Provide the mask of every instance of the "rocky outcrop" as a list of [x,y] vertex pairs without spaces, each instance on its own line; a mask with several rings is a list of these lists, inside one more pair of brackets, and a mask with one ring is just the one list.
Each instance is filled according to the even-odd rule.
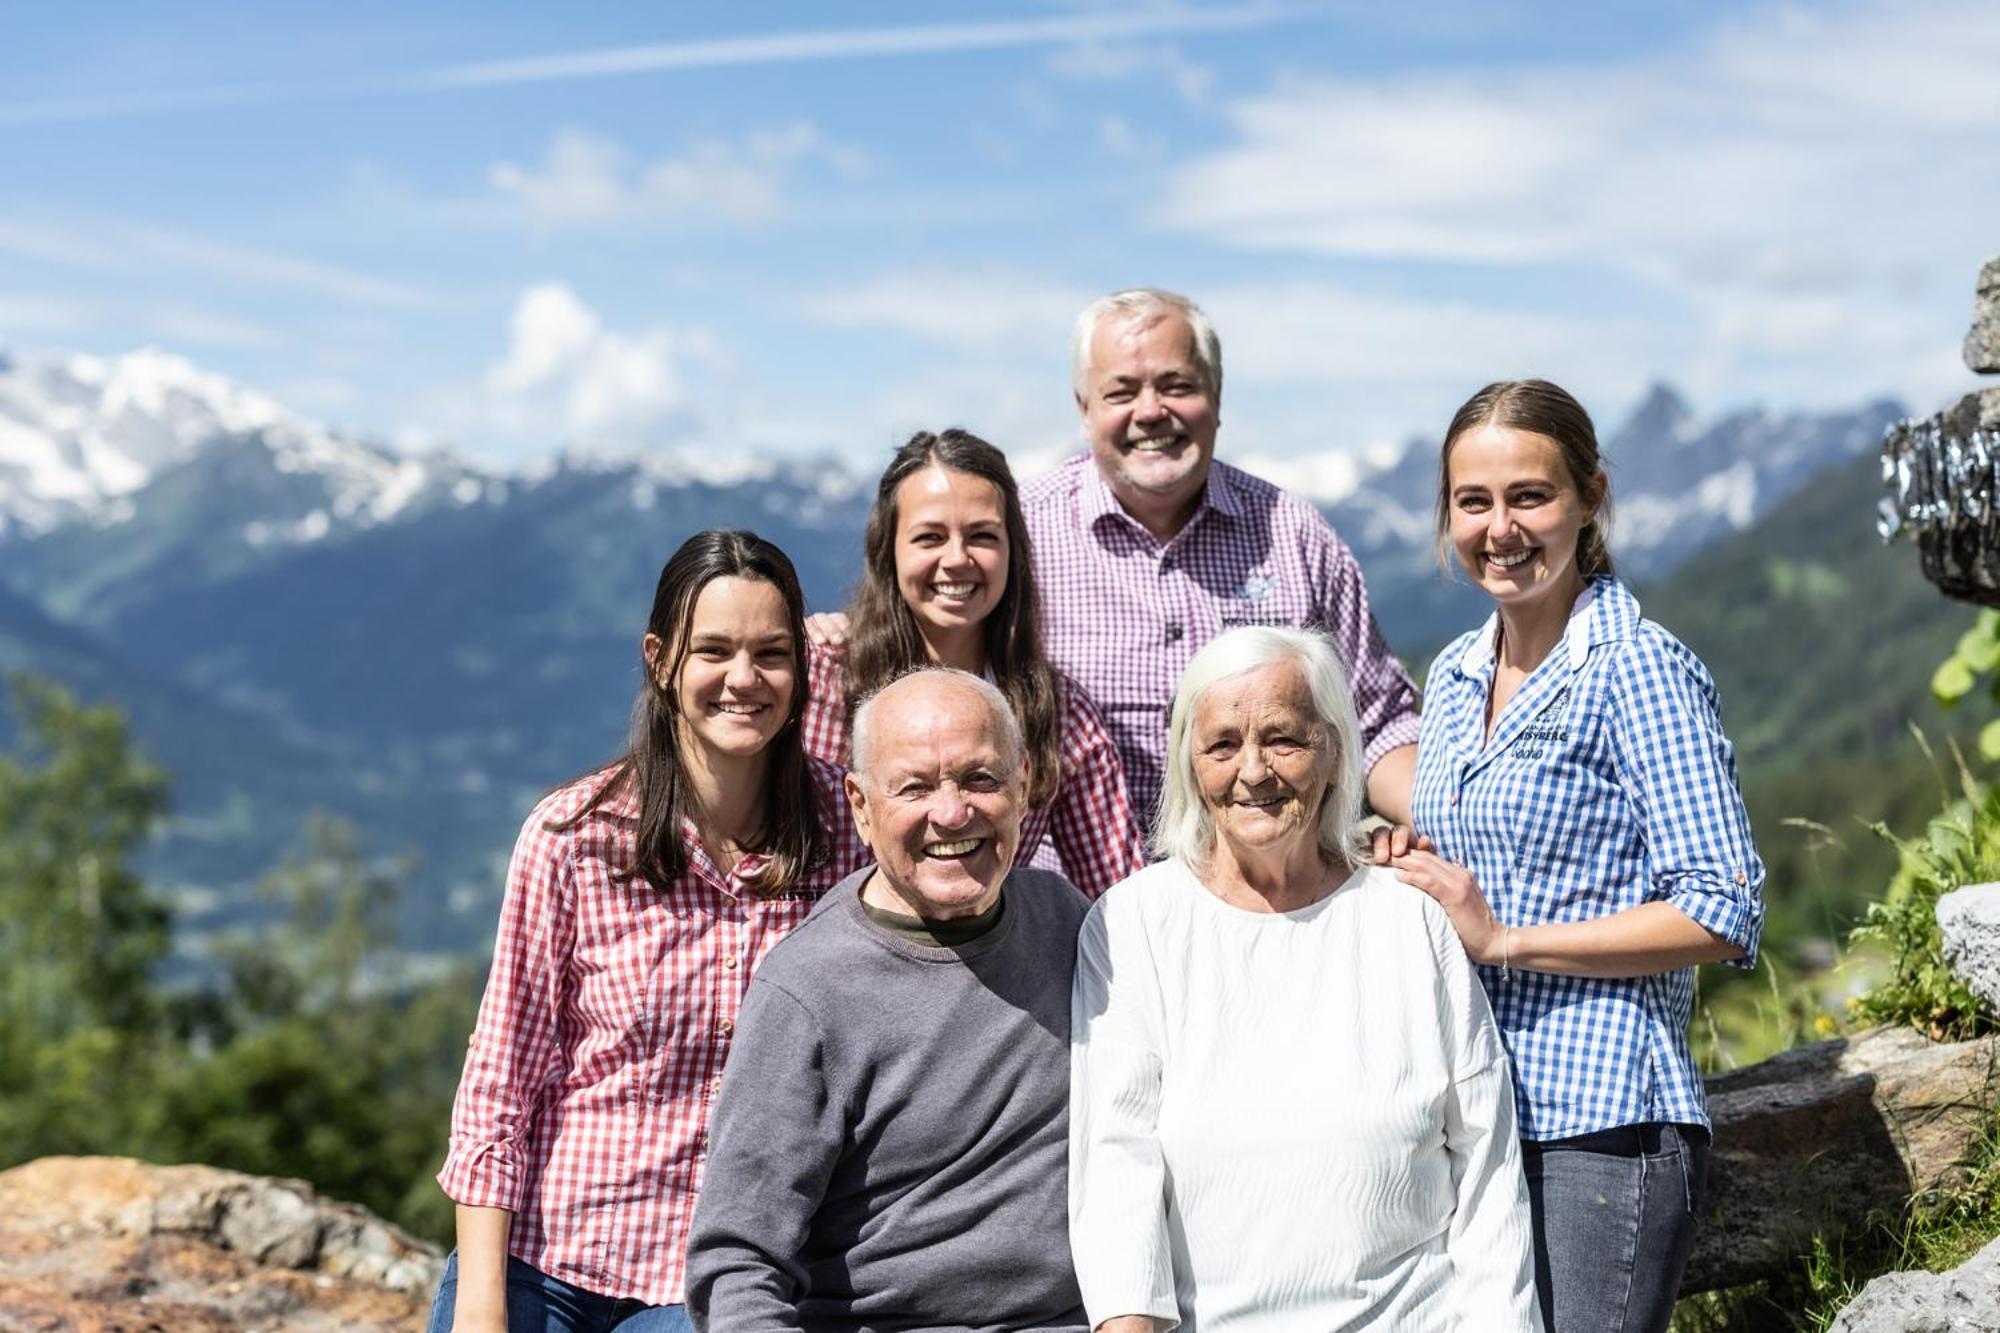
[[437,1251],[356,1206],[324,1200],[302,1182],[263,1179],[203,1166],[154,1166],[124,1158],[45,1158],[0,1174],[0,1329],[73,1330],[220,1330],[380,1331],[421,1329],[442,1261]]
[[1966,336],[1963,349],[1966,366],[1975,372],[2000,374],[2000,255],[1986,261],[1979,275],[1973,324]]
[[2000,1077],[2000,1036],[1950,1044],[1932,1044],[1913,1031],[1887,1028],[1788,1051],[1750,1068],[1712,1077],[1706,1082],[1715,1138],[1704,1217],[1683,1286],[1684,1294],[1737,1285],[1774,1273],[1810,1250],[1814,1234],[1832,1237],[1876,1212],[1895,1213],[1915,1192],[1951,1182],[1989,1122]]
[[1934,910],[1942,938],[1942,955],[1947,965],[1979,999],[1989,1014],[2000,1015],[2000,882],[1965,886],[1939,897]]
[[1902,1272],[1883,1275],[1869,1282],[1832,1324],[1829,1333],[1993,1333],[2000,1328],[2000,1240],[1995,1240],[1957,1269],[1946,1273]]

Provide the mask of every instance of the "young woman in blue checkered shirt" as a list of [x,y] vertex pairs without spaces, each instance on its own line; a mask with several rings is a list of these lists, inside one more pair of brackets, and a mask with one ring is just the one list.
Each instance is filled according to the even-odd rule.
[[1443,444],[1436,517],[1440,543],[1495,604],[1494,616],[1444,649],[1427,678],[1414,800],[1414,826],[1434,847],[1390,859],[1393,870],[1444,905],[1487,988],[1512,1060],[1535,1237],[1539,1298],[1550,1333],[1665,1329],[1692,1242],[1710,1144],[1702,1086],[1686,1041],[1696,964],[1753,964],[1762,918],[1762,877],[1711,677],[1694,653],[1650,620],[1615,575],[1604,537],[1610,498],[1590,417],[1572,396],[1542,380],[1489,384],[1457,411]]

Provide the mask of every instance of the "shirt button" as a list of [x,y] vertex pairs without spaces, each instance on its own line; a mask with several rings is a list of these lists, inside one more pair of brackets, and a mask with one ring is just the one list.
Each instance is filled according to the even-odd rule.
[[712,1097],[718,1094],[721,1088],[722,1079],[719,1075],[710,1080],[708,1087],[709,1095]]
[[726,1038],[733,1034],[734,1025],[732,1020],[724,1019],[717,1024],[717,1031],[719,1036]]
[[724,958],[724,968],[734,970],[737,966],[737,959],[733,954]]
[[1183,636],[1183,627],[1178,623],[1170,623],[1166,629],[1166,638],[1169,643],[1178,642]]

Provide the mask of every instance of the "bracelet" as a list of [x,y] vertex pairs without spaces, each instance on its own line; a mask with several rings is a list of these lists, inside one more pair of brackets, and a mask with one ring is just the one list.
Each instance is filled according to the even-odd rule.
[[1503,983],[1511,979],[1511,926],[1503,925],[1503,934],[1502,938],[1503,954],[1500,970],[1500,978]]

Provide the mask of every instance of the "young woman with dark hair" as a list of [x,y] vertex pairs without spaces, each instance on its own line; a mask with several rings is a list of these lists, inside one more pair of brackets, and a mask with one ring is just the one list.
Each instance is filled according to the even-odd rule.
[[662,569],[641,647],[642,680],[625,755],[545,797],[525,822],[509,872],[493,961],[453,1112],[450,1151],[438,1180],[457,1205],[458,1242],[433,1306],[431,1333],[517,1333],[682,1330],[685,1243],[706,1157],[707,1119],[749,976],[770,947],[802,921],[822,893],[869,858],[838,802],[839,770],[807,755],[799,735],[806,676],[802,597],[792,564],[778,548],[748,532],[706,531],[686,541]]
[[860,699],[928,661],[988,676],[1007,696],[1021,724],[1028,754],[1030,813],[1024,821],[1017,863],[1026,865],[1047,842],[1064,874],[1091,898],[1146,864],[1143,839],[1126,789],[1122,762],[1095,706],[1081,688],[1048,663],[1042,651],[1039,604],[1031,570],[1029,540],[1014,479],[1002,451],[966,431],[955,429],[918,433],[899,448],[882,475],[866,526],[862,582],[847,613],[845,649],[811,645],[811,689],[803,727],[808,751],[825,761],[845,762],[849,718]]
[[1440,544],[1496,606],[1492,618],[1446,647],[1427,677],[1414,795],[1414,828],[1436,846],[1388,859],[1391,868],[1443,904],[1487,988],[1513,1068],[1541,1311],[1550,1333],[1666,1329],[1699,1214],[1710,1137],[1702,1083],[1686,1042],[1696,964],[1753,964],[1763,917],[1762,876],[1711,677],[1697,656],[1641,611],[1614,571],[1604,535],[1610,492],[1590,417],[1571,395],[1543,380],[1489,384],[1456,413],[1442,447],[1437,507]]

